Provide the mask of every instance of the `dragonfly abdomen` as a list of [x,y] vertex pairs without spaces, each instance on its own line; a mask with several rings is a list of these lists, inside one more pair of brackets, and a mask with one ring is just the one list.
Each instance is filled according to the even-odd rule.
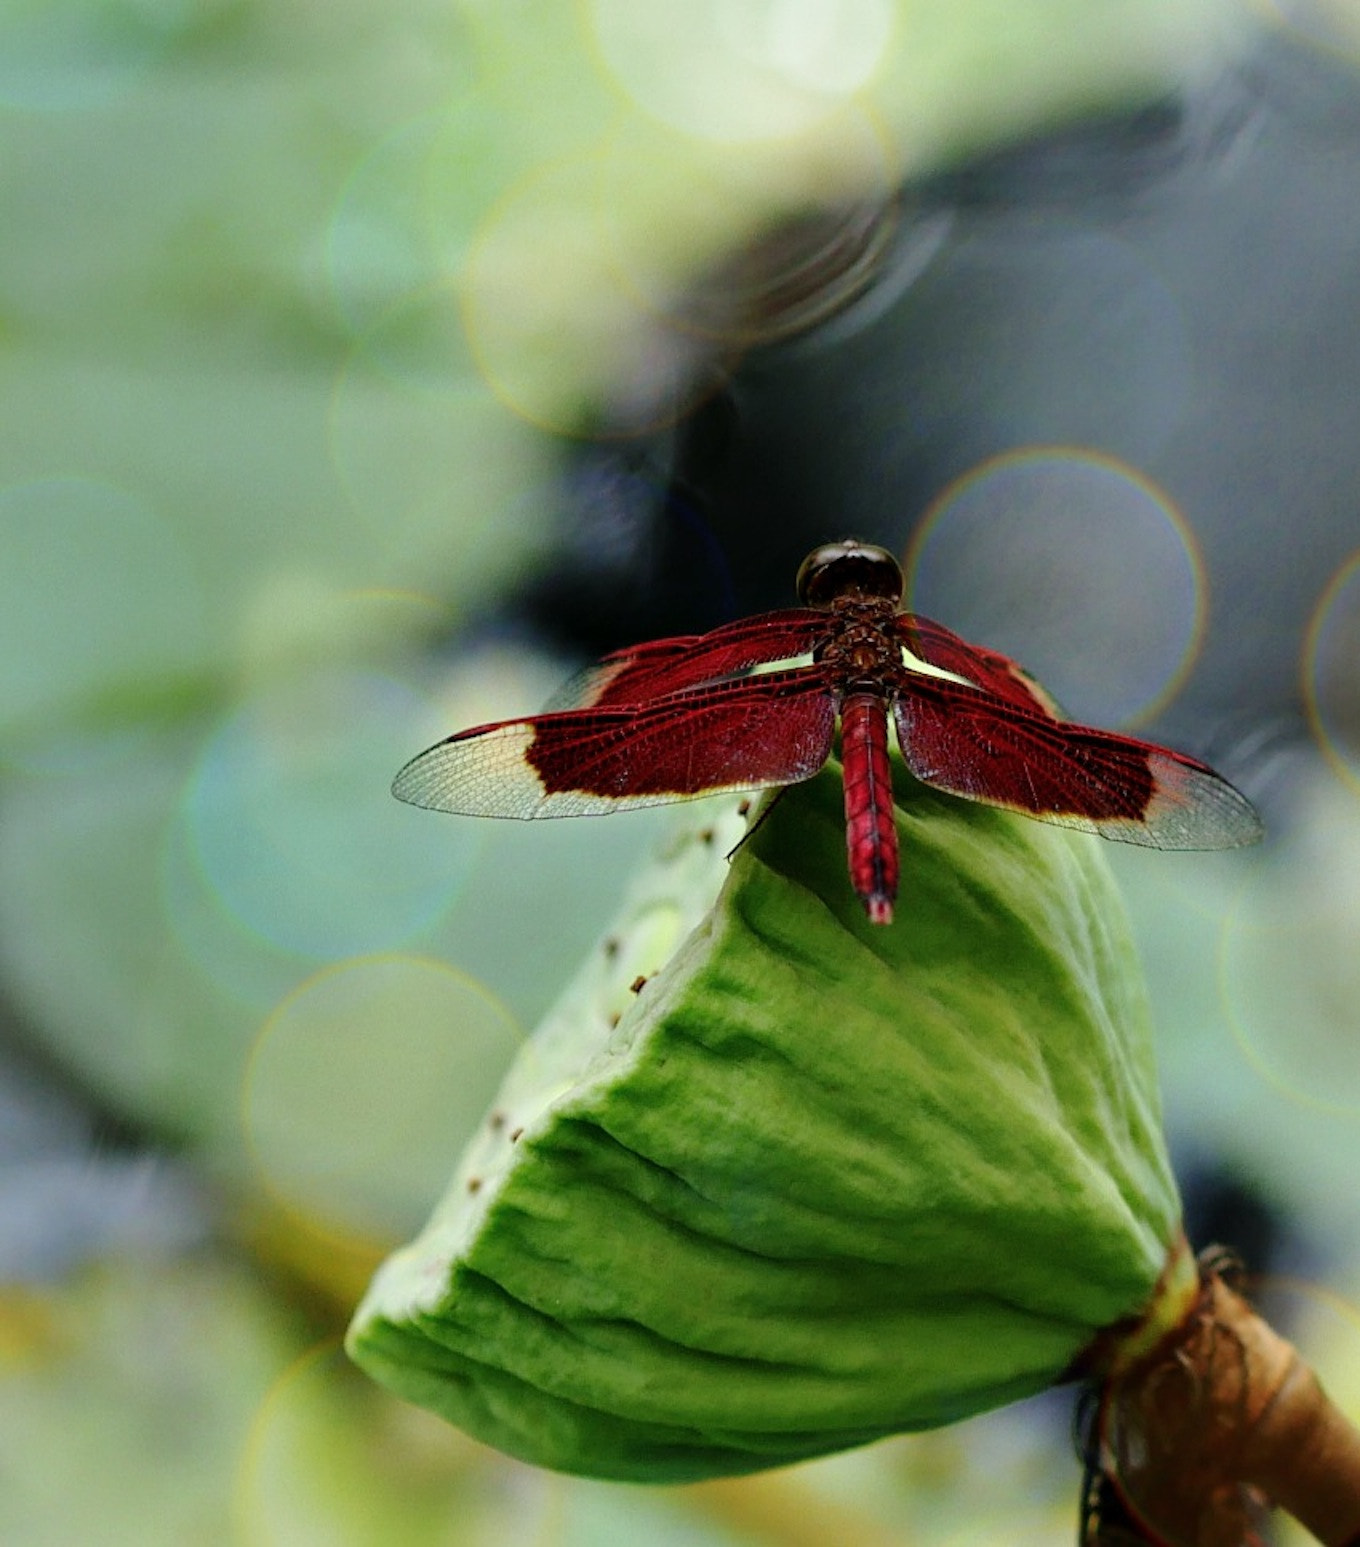
[[841,704],[842,753],[849,867],[852,883],[873,923],[890,923],[899,880],[899,854],[894,814],[885,699],[872,691],[852,691]]

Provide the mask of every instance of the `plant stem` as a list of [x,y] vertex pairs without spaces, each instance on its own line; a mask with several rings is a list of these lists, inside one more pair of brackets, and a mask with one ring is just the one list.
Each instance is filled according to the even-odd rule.
[[1360,1540],[1360,1431],[1336,1408],[1291,1344],[1277,1334],[1210,1266],[1203,1271],[1199,1297],[1187,1317],[1148,1354],[1108,1380],[1102,1399],[1101,1461],[1138,1523],[1176,1547],[1237,1547],[1257,1540],[1252,1523],[1261,1521],[1266,1504],[1288,1511],[1326,1547],[1354,1547]]

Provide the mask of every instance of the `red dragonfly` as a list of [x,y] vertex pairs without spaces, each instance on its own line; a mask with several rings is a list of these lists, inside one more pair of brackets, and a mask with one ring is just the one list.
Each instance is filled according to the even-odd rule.
[[873,923],[889,924],[900,877],[889,758],[889,712],[906,765],[917,779],[939,790],[1122,841],[1163,849],[1219,849],[1251,843],[1262,834],[1260,819],[1248,800],[1206,765],[1169,749],[1063,720],[1051,698],[1023,669],[998,652],[969,644],[937,623],[900,609],[904,586],[902,569],[885,549],[849,540],[817,548],[802,564],[796,585],[801,606],[727,624],[708,633],[640,644],[613,653],[575,682],[549,712],[461,731],[418,755],[397,774],[392,793],[413,805],[464,815],[529,818],[601,814],[722,792],[783,786],[810,779],[830,757],[839,720],[851,882]]

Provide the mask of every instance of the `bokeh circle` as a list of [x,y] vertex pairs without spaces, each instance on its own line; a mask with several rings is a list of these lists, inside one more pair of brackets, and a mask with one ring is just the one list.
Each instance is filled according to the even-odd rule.
[[1012,656],[1044,683],[1074,720],[1126,726],[1150,718],[1173,697],[1193,664],[1201,642],[1207,607],[1204,569],[1193,533],[1168,494],[1140,472],[1106,454],[1066,446],[1028,447],[990,459],[954,481],[932,502],[914,534],[907,557],[909,605],[971,639]]
[[431,958],[394,954],[359,958],[318,972],[283,999],[264,1023],[250,1055],[242,1091],[242,1123],[261,1181],[270,1196],[321,1234],[394,1241],[418,1227],[451,1173],[459,1152],[482,1118],[523,1036],[506,1007],[479,981]]

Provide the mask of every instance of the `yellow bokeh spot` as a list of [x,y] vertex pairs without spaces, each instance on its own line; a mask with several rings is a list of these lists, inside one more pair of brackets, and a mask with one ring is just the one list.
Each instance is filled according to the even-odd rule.
[[244,1080],[242,1122],[264,1186],[279,1206],[306,1221],[313,1232],[394,1242],[417,1225],[439,1194],[464,1143],[479,1123],[522,1037],[508,1010],[479,982],[427,958],[396,954],[362,958],[325,969],[284,999],[262,1027]]
[[1327,762],[1340,779],[1354,790],[1360,791],[1360,551],[1355,552],[1335,574],[1318,601],[1306,633],[1303,654],[1303,688],[1305,709],[1313,734]]
[[587,11],[601,67],[634,105],[670,126],[700,139],[739,144],[794,136],[868,86],[879,72],[893,39],[897,18],[895,0],[702,0],[686,8],[659,0],[589,0]]

